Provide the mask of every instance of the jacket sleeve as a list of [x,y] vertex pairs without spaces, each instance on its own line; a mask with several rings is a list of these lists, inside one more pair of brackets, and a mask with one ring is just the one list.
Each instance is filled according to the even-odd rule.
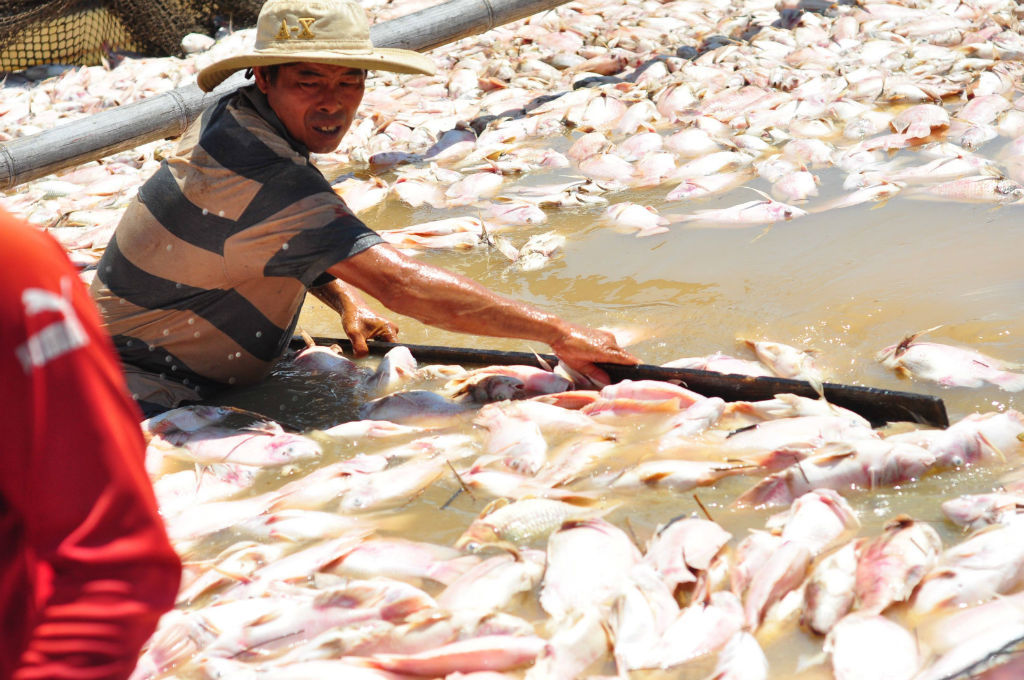
[[54,272],[54,280],[34,280],[35,305],[23,296],[24,340],[15,353],[25,375],[17,396],[23,402],[22,445],[12,450],[0,483],[6,513],[20,523],[25,567],[31,595],[30,612],[25,618],[24,646],[13,678],[127,678],[134,667],[141,647],[155,628],[159,617],[173,606],[180,578],[181,563],[168,541],[144,467],[145,444],[138,423],[140,416],[125,389],[119,364],[83,284],[57,244],[47,238],[50,248],[35,249],[34,258],[45,252],[49,261],[35,264],[34,270]]

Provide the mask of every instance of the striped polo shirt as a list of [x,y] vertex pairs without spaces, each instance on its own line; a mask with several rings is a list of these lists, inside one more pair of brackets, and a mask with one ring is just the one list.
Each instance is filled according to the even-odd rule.
[[248,86],[210,107],[182,138],[173,157],[167,158],[128,206],[100,262],[91,292],[123,363],[189,387],[205,398],[226,386],[252,384],[261,380],[288,346],[308,287],[332,281],[325,269],[382,241],[347,208],[321,173],[310,162],[308,149],[291,137],[256,86]]

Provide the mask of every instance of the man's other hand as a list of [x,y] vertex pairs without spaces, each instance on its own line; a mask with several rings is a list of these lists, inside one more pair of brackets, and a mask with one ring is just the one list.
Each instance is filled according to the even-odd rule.
[[598,385],[607,385],[611,381],[606,372],[594,364],[605,363],[636,365],[642,363],[639,359],[620,347],[614,336],[607,331],[571,325],[566,333],[550,344],[553,351],[568,367],[580,373]]
[[353,353],[355,357],[363,357],[369,353],[367,341],[373,339],[393,342],[397,340],[398,334],[398,326],[391,321],[379,315],[373,309],[360,302],[352,304],[346,304],[344,312],[341,316],[343,328],[353,347]]

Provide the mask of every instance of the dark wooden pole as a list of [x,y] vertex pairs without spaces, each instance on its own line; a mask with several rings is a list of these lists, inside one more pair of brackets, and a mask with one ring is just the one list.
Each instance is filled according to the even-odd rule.
[[[236,73],[211,93],[204,93],[194,84],[73,121],[53,129],[0,144],[0,189],[7,190],[21,183],[160,139],[180,136],[203,109],[247,83],[241,73]],[[425,51],[564,4],[568,0],[453,0],[370,27],[374,45]]]
[[[752,401],[770,399],[781,392],[812,398],[819,396],[808,382],[774,377],[755,377],[682,368],[673,368],[644,364],[633,366],[599,364],[614,382],[628,379],[673,381],[707,397],[716,396],[728,401]],[[854,385],[823,383],[824,396],[829,402],[860,414],[877,427],[889,422],[912,422],[943,428],[950,424],[943,400],[935,396]],[[512,364],[542,366],[542,361],[553,367],[559,361],[555,355],[455,347],[431,346],[402,343],[418,361],[479,366]],[[318,337],[313,339],[319,346],[337,344],[350,353],[352,344],[346,339]],[[368,344],[371,354],[383,354],[398,344],[371,340]],[[291,344],[292,349],[299,350],[306,346],[302,338],[296,335]]]

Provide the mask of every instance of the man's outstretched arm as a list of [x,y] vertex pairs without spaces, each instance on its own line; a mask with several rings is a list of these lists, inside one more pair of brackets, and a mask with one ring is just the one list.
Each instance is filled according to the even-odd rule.
[[461,275],[409,258],[388,244],[378,244],[333,266],[327,271],[379,300],[389,309],[443,329],[472,334],[540,341],[546,343],[567,365],[599,383],[608,383],[609,377],[594,363],[638,364],[639,360],[621,348],[610,333],[569,323],[551,314],[521,302],[504,297]]

